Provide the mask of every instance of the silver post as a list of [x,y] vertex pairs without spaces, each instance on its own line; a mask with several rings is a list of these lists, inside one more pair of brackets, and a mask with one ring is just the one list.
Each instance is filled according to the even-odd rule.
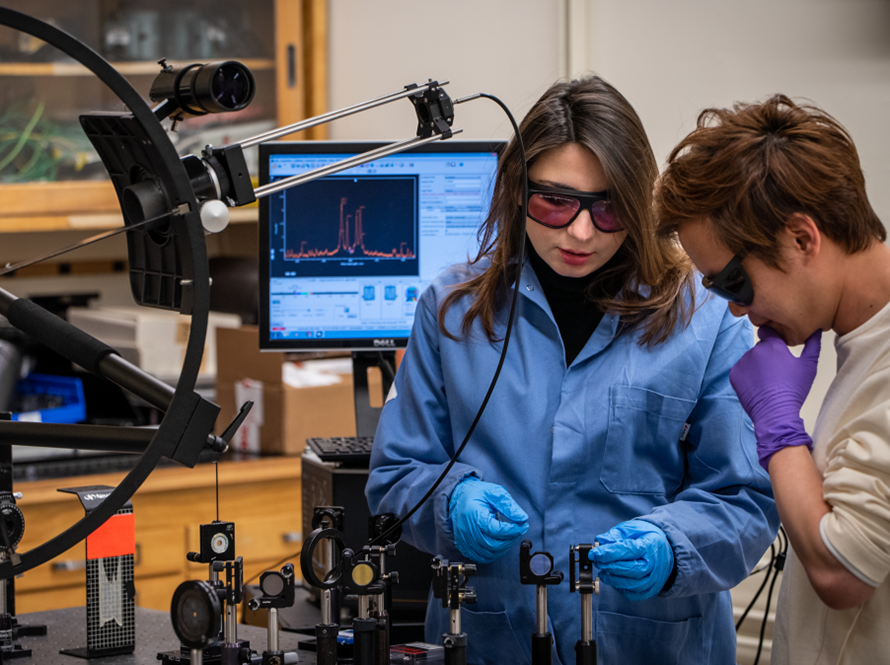
[[365,619],[369,618],[369,595],[358,595],[358,613],[360,619]]
[[268,608],[268,651],[279,651],[278,642],[278,608]]
[[213,586],[219,581],[219,576],[218,571],[214,570],[213,562],[209,566],[210,571],[209,576],[209,580]]
[[[412,89],[407,89],[389,94],[378,98],[336,111],[332,111],[303,121],[269,131],[237,143],[244,149],[289,134],[293,133],[351,115],[407,97],[422,93],[431,87],[431,83],[427,82]],[[448,81],[438,82],[439,87],[447,85]]]
[[[258,199],[288,188],[301,184],[383,157],[439,140],[444,140],[442,135],[433,135],[426,138],[417,137],[394,143],[341,160],[329,165],[300,174],[292,176],[258,187],[254,191],[254,195]],[[452,130],[452,135],[462,133],[462,129]]]
[[543,585],[537,585],[537,634],[542,635],[547,633],[547,588]]
[[[322,616],[321,623],[324,625],[329,625],[333,623],[332,618],[332,591],[329,589],[324,589],[321,595],[321,612]],[[325,569],[325,576],[334,568],[333,557],[334,550],[332,541],[326,538],[320,546],[323,547],[323,558]]]
[[592,605],[593,601],[592,594],[586,593],[582,595],[582,641],[587,642],[591,642],[593,639],[593,624]]
[[190,665],[203,665],[203,653],[201,649],[196,649],[192,648],[190,654]]
[[331,590],[327,589],[322,591],[321,598],[321,623],[324,625],[330,625],[332,622],[331,594]]
[[[7,597],[7,580],[3,578],[0,582],[0,615],[8,614]],[[6,561],[9,558],[5,549],[0,548],[0,562]]]
[[237,626],[236,605],[227,603],[226,610],[226,616],[225,631],[226,643],[231,644],[235,644],[237,641]]
[[457,635],[461,633],[461,623],[460,608],[456,609],[450,609],[450,618],[451,634]]

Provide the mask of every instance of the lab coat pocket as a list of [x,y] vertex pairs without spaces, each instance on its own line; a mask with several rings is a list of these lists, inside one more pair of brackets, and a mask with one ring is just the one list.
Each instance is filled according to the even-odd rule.
[[461,608],[462,621],[461,628],[468,635],[467,662],[476,665],[518,665],[530,663],[530,653],[525,652],[516,637],[506,612],[490,612],[474,611],[469,605]]
[[601,473],[601,479],[605,487],[613,493],[671,495],[679,489],[683,481],[685,461],[681,439],[687,419],[695,405],[694,401],[660,394],[646,389],[629,386],[615,385],[610,388],[609,421]]
[[599,663],[656,663],[660,665],[686,665],[705,662],[703,644],[702,617],[693,617],[679,621],[662,621],[600,611],[597,615],[596,639]]

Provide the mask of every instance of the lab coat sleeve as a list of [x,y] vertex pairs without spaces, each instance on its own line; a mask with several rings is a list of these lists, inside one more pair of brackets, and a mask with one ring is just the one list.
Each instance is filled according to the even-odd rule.
[[[409,343],[394,382],[395,388],[384,405],[374,442],[366,493],[371,514],[392,513],[401,518],[423,498],[446,467],[455,449],[454,445],[441,363],[440,334],[438,326],[434,288],[428,288],[420,298]],[[462,556],[454,546],[454,537],[448,517],[448,501],[455,486],[468,475],[482,476],[471,466],[457,462],[433,494],[403,527],[403,539],[421,551],[442,555],[446,558],[462,560]]]
[[664,530],[673,548],[676,564],[676,576],[672,585],[662,593],[661,597],[682,597],[730,589],[746,578],[776,536],[779,521],[768,476],[758,464],[753,426],[743,410],[729,382],[729,369],[753,343],[753,330],[747,318],[735,319],[726,309],[705,370],[697,403],[690,416],[686,445],[686,477],[682,487],[669,503],[658,507],[641,518],[657,525]]

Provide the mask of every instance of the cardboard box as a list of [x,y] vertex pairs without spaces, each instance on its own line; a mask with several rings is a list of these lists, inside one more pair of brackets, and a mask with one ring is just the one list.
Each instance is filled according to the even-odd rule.
[[[70,307],[67,313],[68,321],[85,332],[115,348],[124,359],[159,378],[175,381],[180,374],[190,330],[191,317],[164,310],[134,307]],[[237,328],[242,323],[238,315],[209,312],[208,327],[199,375],[212,378],[216,372],[215,329],[222,327]]]
[[[235,399],[254,390],[259,391],[261,404],[255,404],[254,411],[261,409],[261,413],[252,414],[260,451],[264,453],[299,455],[304,450],[306,437],[354,436],[356,432],[352,374],[341,374],[339,383],[298,388],[285,384],[282,379],[282,369],[285,362],[285,353],[259,352],[258,329],[254,326],[244,326],[236,329],[220,328],[216,332],[217,367],[216,402],[222,408],[217,421],[217,435],[221,433],[235,417],[236,411],[242,405]],[[370,390],[380,391],[379,383]],[[249,436],[247,430],[241,436]]]

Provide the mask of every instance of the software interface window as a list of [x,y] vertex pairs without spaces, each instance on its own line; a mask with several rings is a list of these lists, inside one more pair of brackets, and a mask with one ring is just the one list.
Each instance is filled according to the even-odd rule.
[[[273,195],[269,202],[269,330],[270,340],[385,338],[407,338],[419,295],[445,267],[476,255],[478,227],[488,210],[497,162],[496,152],[442,153],[402,154],[384,158]],[[269,178],[273,181],[330,164],[344,158],[344,154],[273,154],[268,157]]]

